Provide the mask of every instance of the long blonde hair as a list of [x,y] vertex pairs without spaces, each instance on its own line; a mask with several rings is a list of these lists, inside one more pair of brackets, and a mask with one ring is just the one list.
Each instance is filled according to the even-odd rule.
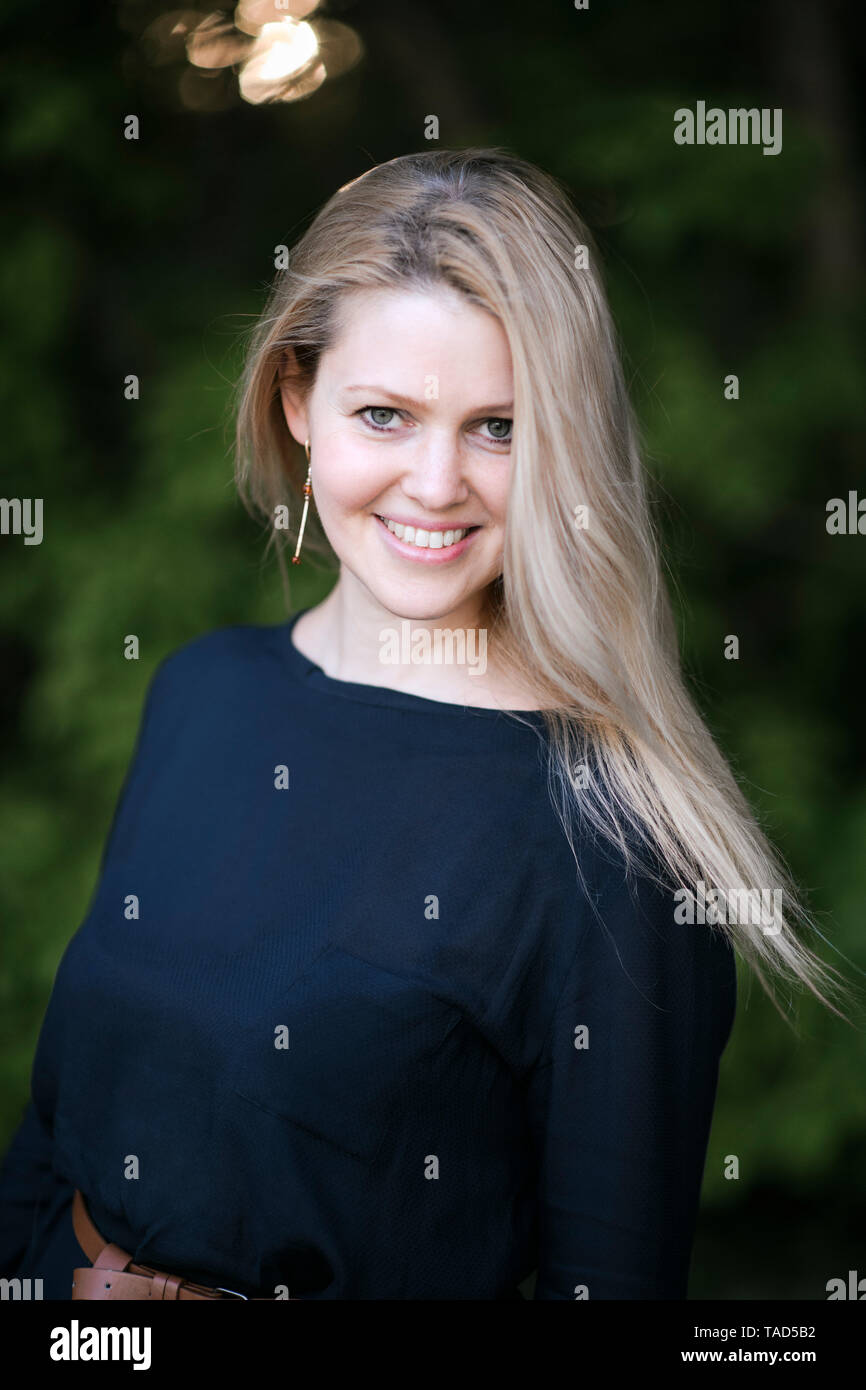
[[[716,920],[779,1008],[767,974],[806,988],[842,1018],[826,994],[845,995],[840,975],[798,939],[804,929],[817,931],[786,865],[768,841],[684,684],[669,596],[663,581],[634,418],[592,236],[556,179],[504,149],[410,153],[375,167],[339,190],[318,213],[277,275],[264,311],[252,330],[236,400],[236,482],[245,505],[267,523],[286,582],[284,552],[292,534],[274,526],[275,509],[299,497],[307,464],[286,427],[277,387],[284,350],[292,349],[299,388],[311,389],[320,357],[337,338],[341,297],[356,290],[451,286],[497,317],[508,338],[513,364],[515,422],[508,515],[521,523],[506,526],[502,574],[490,594],[491,634],[501,658],[536,689],[545,707],[549,790],[580,870],[573,830],[577,813],[619,848],[627,866],[686,885],[704,883],[707,898],[779,889],[786,903],[769,933],[760,922]],[[313,520],[304,545],[327,552],[327,542]]]

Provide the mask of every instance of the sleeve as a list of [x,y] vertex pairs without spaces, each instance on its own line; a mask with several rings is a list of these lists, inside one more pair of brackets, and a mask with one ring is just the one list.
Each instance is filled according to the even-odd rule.
[[53,1147],[51,1137],[41,1123],[31,1098],[25,1107],[22,1120],[14,1134],[0,1169],[0,1276],[13,1278],[21,1266],[29,1247],[40,1202],[53,1187],[52,1156]]
[[139,785],[148,772],[148,754],[150,750],[150,737],[157,709],[164,723],[166,698],[170,690],[170,679],[178,662],[179,653],[173,653],[163,659],[156,668],[148,684],[134,749],[117,798],[113,815],[100,860],[98,878],[101,878],[113,849],[126,835],[131,812],[136,804]]
[[[13,1135],[0,1168],[0,1276],[12,1277],[26,1255],[39,1215],[61,1181],[53,1171],[52,1097],[56,1070],[56,1040],[49,1025],[47,1011],[40,1030],[31,1077],[30,1095],[18,1128]],[[98,880],[102,877],[110,852],[131,830],[137,786],[147,773],[149,738],[159,697],[166,688],[167,675],[174,662],[172,654],[160,663],[149,683],[133,754],[119,794],[99,865]]]
[[610,867],[600,877],[600,886],[588,894],[578,947],[551,1018],[544,1045],[528,1081],[529,1120],[538,1163],[539,1263],[534,1299],[684,1299],[721,1055],[730,1035],[736,1006],[736,969],[733,948],[717,928],[675,923],[673,889],[664,890],[647,877],[626,879],[624,868]]

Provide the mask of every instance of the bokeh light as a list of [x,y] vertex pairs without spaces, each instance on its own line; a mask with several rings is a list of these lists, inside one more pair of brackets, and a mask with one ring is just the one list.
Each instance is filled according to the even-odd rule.
[[[200,111],[221,110],[232,101],[235,93],[250,104],[297,101],[312,94],[329,78],[340,76],[359,62],[364,48],[358,35],[350,26],[334,20],[309,18],[318,7],[318,0],[243,0],[232,10],[216,10],[204,15],[201,10],[172,9],[151,22],[141,36],[141,50],[150,65],[160,68],[183,62],[184,67],[177,80],[177,90],[184,107]],[[231,81],[212,79],[232,68]]]

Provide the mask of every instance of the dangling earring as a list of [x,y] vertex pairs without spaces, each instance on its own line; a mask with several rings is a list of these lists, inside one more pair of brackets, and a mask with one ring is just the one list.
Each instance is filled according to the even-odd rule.
[[295,554],[292,559],[292,564],[297,565],[301,563],[299,556],[308,512],[311,493],[311,461],[310,440],[306,439],[304,446],[308,463],[308,472],[303,491],[304,503]]

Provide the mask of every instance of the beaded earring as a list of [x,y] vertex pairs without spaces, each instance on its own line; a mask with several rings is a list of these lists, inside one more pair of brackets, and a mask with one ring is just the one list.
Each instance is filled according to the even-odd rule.
[[311,493],[311,459],[310,440],[306,439],[304,446],[308,463],[308,471],[303,491],[304,499],[304,504],[295,553],[292,559],[292,565],[300,564],[300,551],[308,512]]

